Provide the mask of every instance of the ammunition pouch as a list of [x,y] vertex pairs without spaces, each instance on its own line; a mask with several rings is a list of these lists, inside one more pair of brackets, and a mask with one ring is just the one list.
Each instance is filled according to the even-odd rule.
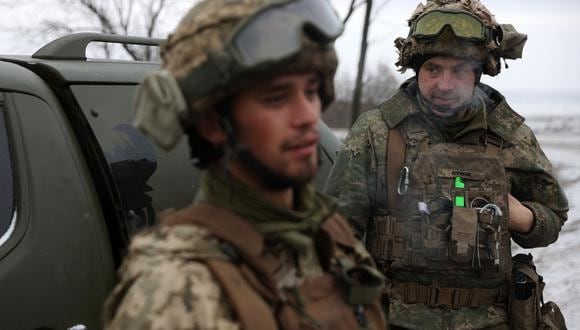
[[512,280],[510,287],[509,309],[510,319],[510,325],[512,329],[551,329],[555,330],[566,329],[565,320],[558,306],[553,302],[543,303],[543,291],[545,284],[542,277],[536,271],[531,254],[518,254],[512,258],[513,265]]

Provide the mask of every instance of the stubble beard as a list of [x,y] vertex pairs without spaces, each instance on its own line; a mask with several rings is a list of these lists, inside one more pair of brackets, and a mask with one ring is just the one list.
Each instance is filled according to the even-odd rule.
[[320,152],[317,153],[316,160],[309,159],[304,159],[306,169],[299,174],[291,176],[272,169],[261,161],[250,152],[248,150],[244,150],[239,153],[237,159],[241,167],[246,171],[250,173],[253,177],[257,179],[260,185],[269,190],[278,191],[290,188],[295,188],[311,182],[315,176],[320,162]]

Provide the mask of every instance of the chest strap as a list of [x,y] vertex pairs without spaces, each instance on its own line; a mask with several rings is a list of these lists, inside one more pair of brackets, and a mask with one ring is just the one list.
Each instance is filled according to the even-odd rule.
[[[276,264],[261,256],[264,246],[264,237],[246,221],[231,211],[217,207],[207,203],[199,203],[182,210],[161,216],[160,223],[167,226],[189,224],[197,225],[205,228],[217,237],[229,243],[241,254],[242,263],[236,264],[229,260],[209,259],[204,261],[224,290],[244,329],[276,329],[277,325],[274,307],[281,308],[287,313],[280,311],[279,321],[290,326],[282,328],[293,329],[301,329],[305,327],[294,312],[290,313],[289,299],[277,289],[272,276]],[[356,248],[360,245],[346,221],[335,213],[323,222],[322,228],[330,240],[325,248],[318,252],[329,258],[336,258],[341,269],[339,279],[345,292],[335,291],[332,297],[318,297],[320,289],[324,287],[319,285],[313,286],[304,285],[298,289],[305,294],[314,294],[310,302],[314,305],[308,311],[324,320],[329,321],[341,319],[342,321],[330,328],[342,329],[353,328],[349,322],[354,321],[353,316],[365,315],[364,320],[375,325],[384,325],[385,321],[381,312],[378,298],[383,291],[383,276],[375,270],[362,264],[346,263],[348,254],[359,263],[366,257]],[[335,277],[329,273],[311,282],[324,283],[328,286],[325,291],[335,288]],[[336,311],[340,306],[342,318],[323,313],[320,307],[330,303],[328,311]],[[366,305],[360,312],[351,314],[352,306],[343,302],[344,297],[349,304]],[[332,279],[326,284],[326,279]]]
[[255,287],[250,286],[247,281],[246,277],[242,275],[238,267],[230,262],[217,259],[208,259],[205,262],[224,290],[231,303],[231,305],[241,324],[243,329],[257,329],[261,330],[278,329],[277,323],[271,310],[271,308],[261,296],[256,292]]
[[409,282],[390,282],[387,289],[389,297],[400,300],[407,304],[424,304],[431,307],[435,307],[446,306],[451,308],[468,307],[475,307],[505,302],[506,298],[505,290],[501,288],[492,289],[478,288],[449,288],[425,285]]
[[393,209],[398,207],[399,195],[397,189],[400,185],[399,180],[404,163],[405,158],[406,146],[401,134],[399,127],[391,127],[388,132],[386,168],[386,179],[387,195],[388,199],[387,204],[388,209]]

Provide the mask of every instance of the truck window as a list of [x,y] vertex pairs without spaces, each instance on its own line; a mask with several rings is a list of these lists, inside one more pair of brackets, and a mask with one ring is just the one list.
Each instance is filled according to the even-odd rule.
[[14,205],[14,198],[13,194],[14,190],[13,183],[13,178],[7,132],[5,116],[5,112],[2,104],[0,102],[0,246],[6,242],[15,228]]
[[130,235],[138,229],[155,223],[155,214],[169,208],[181,208],[190,203],[197,188],[195,185],[197,172],[188,160],[189,153],[185,140],[172,152],[166,153],[159,149],[144,135],[132,126],[133,116],[132,102],[136,89],[136,85],[76,85],[71,87],[98,141],[108,163],[123,205],[124,212],[128,220],[127,227]]

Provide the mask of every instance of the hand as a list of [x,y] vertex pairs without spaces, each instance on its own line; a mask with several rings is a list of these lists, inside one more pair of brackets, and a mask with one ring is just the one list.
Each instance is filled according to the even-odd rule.
[[520,201],[510,194],[508,194],[509,212],[509,217],[508,224],[509,230],[515,231],[523,233],[527,233],[531,231],[533,227],[534,223],[534,217],[532,211],[523,205]]

